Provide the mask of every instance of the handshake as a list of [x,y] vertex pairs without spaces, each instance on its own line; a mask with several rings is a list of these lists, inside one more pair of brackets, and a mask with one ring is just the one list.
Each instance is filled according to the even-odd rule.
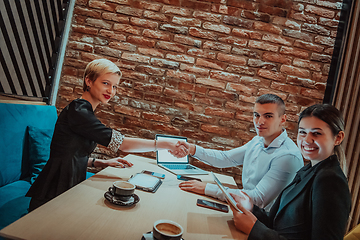
[[178,141],[177,143],[173,144],[174,145],[170,147],[168,151],[174,156],[178,158],[182,158],[190,154],[192,155],[195,154],[195,146],[194,144],[190,144],[184,141]]

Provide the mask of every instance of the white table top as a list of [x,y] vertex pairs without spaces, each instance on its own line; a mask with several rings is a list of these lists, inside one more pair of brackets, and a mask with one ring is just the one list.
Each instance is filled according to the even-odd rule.
[[[175,175],[157,166],[155,160],[134,155],[129,155],[124,158],[134,163],[133,167],[124,169],[108,167],[25,216],[0,231],[0,235],[14,239],[32,239],[37,240],[46,239],[84,239],[88,240],[95,239],[116,239],[137,240],[142,238],[142,234],[152,230],[153,223],[160,219],[168,219],[179,223],[184,229],[183,239],[187,240],[216,239],[247,239],[246,235],[236,230],[232,218],[232,212],[226,213],[196,206],[196,200],[200,198],[220,202],[208,197],[188,192],[182,191],[178,186],[181,181],[176,179]],[[139,196],[140,200],[137,204],[130,207],[117,206],[109,202],[104,198],[104,194],[115,180],[127,180],[133,175],[143,170],[149,170],[165,174],[166,176],[160,188],[154,193],[135,190],[135,194]],[[227,186],[237,187],[232,177],[217,174],[218,178]],[[204,181],[213,183],[211,175],[196,175]]]

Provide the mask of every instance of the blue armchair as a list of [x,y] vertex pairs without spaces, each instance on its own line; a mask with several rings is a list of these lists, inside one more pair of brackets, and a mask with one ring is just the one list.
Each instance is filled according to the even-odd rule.
[[[55,106],[41,105],[9,104],[7,103],[0,103],[0,230],[18,219],[28,213],[28,209],[30,198],[24,196],[48,160],[50,152],[50,145],[57,117],[57,112]],[[88,173],[87,178],[93,174]]]

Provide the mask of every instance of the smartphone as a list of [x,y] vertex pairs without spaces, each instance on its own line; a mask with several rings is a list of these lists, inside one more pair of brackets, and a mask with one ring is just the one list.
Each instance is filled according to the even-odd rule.
[[163,179],[165,178],[165,174],[158,173],[146,170],[143,170],[142,173],[146,174],[151,175],[158,178]]
[[201,199],[197,199],[197,206],[199,206],[216,210],[223,212],[228,212],[229,210],[227,205],[222,204],[206,200]]
[[180,180],[188,181],[189,180],[196,180],[202,182],[202,180],[198,178],[191,177],[183,175],[177,175],[177,179]]

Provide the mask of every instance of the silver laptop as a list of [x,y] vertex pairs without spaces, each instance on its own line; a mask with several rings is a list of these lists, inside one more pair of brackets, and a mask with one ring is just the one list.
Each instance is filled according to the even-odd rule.
[[[206,171],[189,164],[189,158],[190,157],[186,156],[182,158],[177,158],[175,157],[166,150],[158,150],[157,153],[157,165],[177,175],[205,175],[209,173]],[[175,142],[175,143],[179,141],[186,141],[187,143],[187,138],[185,137],[166,135],[162,135],[158,134],[157,136],[156,134],[156,140],[165,140]]]

